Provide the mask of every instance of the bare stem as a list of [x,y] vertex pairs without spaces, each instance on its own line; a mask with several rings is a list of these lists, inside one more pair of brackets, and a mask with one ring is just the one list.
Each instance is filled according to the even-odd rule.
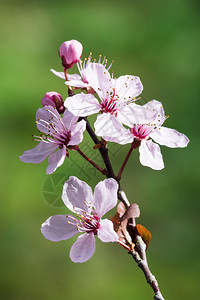
[[129,150],[127,155],[126,156],[124,161],[121,167],[117,176],[118,180],[122,179],[121,178],[122,173],[127,163],[134,148],[132,145],[134,144],[131,144],[131,146]]
[[117,176],[118,180],[120,181],[122,173],[128,161],[133,150],[134,149],[138,148],[139,147],[141,142],[139,140],[135,139],[132,143],[127,155],[126,156],[124,161],[121,167]]
[[[104,162],[107,170],[107,174],[104,174],[109,178],[113,178],[117,180],[117,179],[114,173],[109,157],[108,152],[108,148],[107,150],[106,146],[101,146],[103,147],[99,147],[98,149],[100,152]],[[86,122],[86,129],[88,133],[94,142],[95,144],[99,144],[100,142],[93,130],[87,118],[81,118],[84,119]]]
[[104,175],[107,175],[107,171],[104,169],[103,169],[94,162],[82,152],[78,146],[75,146],[77,147],[73,150],[75,150],[85,159],[91,164],[99,171]]

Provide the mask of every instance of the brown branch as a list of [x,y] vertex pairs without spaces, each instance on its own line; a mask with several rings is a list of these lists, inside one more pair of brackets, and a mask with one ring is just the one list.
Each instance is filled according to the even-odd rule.
[[[134,245],[135,243],[135,247],[129,251],[129,252],[137,264],[138,266],[143,272],[148,284],[150,285],[154,292],[154,300],[164,300],[164,299],[160,291],[158,283],[155,277],[151,272],[148,265],[146,254],[146,245],[142,239],[137,233],[135,234],[134,228],[136,224],[135,223],[135,219],[131,220],[132,219],[129,219],[131,224],[129,226],[133,226],[132,230],[134,231],[133,240]],[[124,192],[120,189],[118,193],[120,197],[121,202],[123,199],[123,203],[126,203],[126,206],[129,206],[130,204]]]
[[73,149],[75,150],[86,160],[92,165],[99,171],[104,175],[107,175],[107,171],[104,169],[103,169],[94,162],[82,152],[78,146],[77,146]]

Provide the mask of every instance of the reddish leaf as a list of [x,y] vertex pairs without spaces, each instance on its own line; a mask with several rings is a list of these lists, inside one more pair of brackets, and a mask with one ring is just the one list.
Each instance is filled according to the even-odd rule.
[[141,236],[146,245],[146,248],[148,248],[152,235],[151,234],[143,225],[137,224],[136,226],[138,234]]

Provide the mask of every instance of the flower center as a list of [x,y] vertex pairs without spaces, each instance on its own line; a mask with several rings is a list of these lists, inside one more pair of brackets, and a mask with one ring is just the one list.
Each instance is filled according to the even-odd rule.
[[131,132],[137,139],[142,140],[147,138],[152,131],[154,129],[151,126],[142,124],[137,124],[132,128],[130,130]]
[[37,119],[36,123],[38,127],[38,129],[42,131],[43,132],[41,136],[33,136],[36,141],[42,141],[47,143],[51,143],[57,145],[61,148],[65,145],[66,145],[66,147],[71,139],[71,131],[68,131],[65,126],[63,122],[61,117],[55,113],[50,109],[46,109],[49,114],[50,118],[47,121],[43,119]]
[[101,112],[115,114],[117,114],[118,107],[117,103],[118,104],[116,100],[115,99],[115,90],[113,87],[113,92],[112,92],[104,99],[102,99],[101,104]]
[[84,214],[86,215],[81,215],[80,218],[80,225],[81,223],[80,229],[89,233],[90,232],[94,232],[92,233],[97,234],[97,230],[99,229],[100,225],[100,218],[96,215],[88,215]]

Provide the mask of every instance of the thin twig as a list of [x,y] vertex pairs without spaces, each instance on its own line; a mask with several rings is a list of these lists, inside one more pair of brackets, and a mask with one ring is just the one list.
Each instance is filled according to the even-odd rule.
[[104,175],[107,175],[107,171],[104,169],[103,169],[94,162],[83,153],[77,145],[76,148],[73,150],[75,150],[85,159],[91,164],[99,171]]

